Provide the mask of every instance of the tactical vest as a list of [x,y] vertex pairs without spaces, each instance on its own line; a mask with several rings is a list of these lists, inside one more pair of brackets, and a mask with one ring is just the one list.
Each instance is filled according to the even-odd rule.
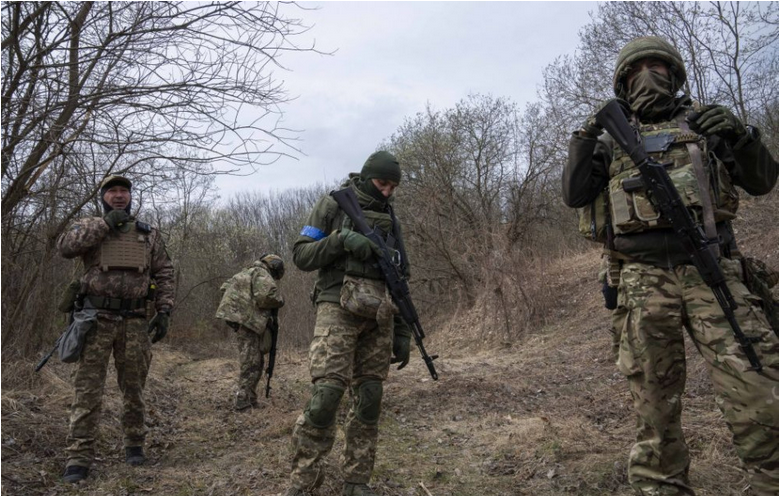
[[106,237],[100,247],[99,266],[102,271],[117,270],[135,270],[142,274],[150,267],[148,244],[148,234],[141,231],[134,224],[127,232],[111,233]]
[[[387,247],[394,253],[399,249],[399,244],[394,234],[394,230],[393,221],[390,212],[380,212],[369,210],[362,210],[366,221],[369,227],[379,232],[379,233],[386,243]],[[343,261],[338,260],[335,265],[338,269],[342,270],[348,275],[371,279],[379,280],[383,280],[383,275],[374,258],[365,261],[361,261],[354,258],[348,254]],[[343,217],[342,223],[342,227],[353,229],[353,224],[346,214],[340,212]]]
[[[705,139],[697,134],[683,131],[679,125],[687,111],[674,120],[660,123],[637,125],[646,150],[653,159],[664,164],[683,202],[698,222],[703,225],[702,202],[697,177],[687,145],[696,142],[706,172],[709,195],[713,208],[716,222],[733,219],[736,214],[739,196],[732,183],[726,168],[714,154],[708,153]],[[626,234],[671,227],[651,201],[641,181],[640,173],[630,157],[615,143],[613,150],[613,158],[609,170],[609,195],[612,224],[615,234]]]

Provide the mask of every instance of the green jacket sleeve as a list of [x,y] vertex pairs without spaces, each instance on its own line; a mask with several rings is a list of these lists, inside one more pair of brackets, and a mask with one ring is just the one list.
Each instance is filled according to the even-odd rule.
[[294,245],[293,252],[293,259],[296,266],[303,271],[312,271],[325,267],[346,254],[338,235],[337,228],[334,224],[339,208],[336,203],[330,196],[326,195],[316,203]]
[[583,207],[593,201],[603,188],[607,186],[609,178],[608,167],[611,161],[611,149],[606,142],[608,137],[606,133],[599,139],[581,136],[575,131],[570,139],[568,158],[562,174],[562,191],[563,199],[566,205],[573,208]]
[[778,164],[759,137],[752,139],[744,140],[737,144],[734,148],[730,149],[723,143],[723,152],[718,154],[728,169],[734,183],[742,188],[750,194],[755,196],[769,193],[774,187],[778,178]]

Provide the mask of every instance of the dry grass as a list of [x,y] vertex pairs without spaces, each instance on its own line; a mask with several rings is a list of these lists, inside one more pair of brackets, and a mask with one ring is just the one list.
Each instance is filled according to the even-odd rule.
[[[491,313],[500,305],[491,283],[475,308],[425,320],[429,353],[442,356],[435,362],[442,379],[433,383],[414,350],[411,364],[402,371],[392,370],[386,386],[377,464],[372,486],[380,493],[391,495],[451,495],[627,495],[633,491],[626,481],[626,459],[634,437],[634,418],[624,378],[617,372],[611,356],[608,320],[595,279],[599,250],[590,250],[548,263],[538,261],[514,269],[501,288],[510,293],[515,277],[521,277],[528,301],[502,313]],[[179,495],[276,495],[285,491],[290,465],[290,431],[308,396],[309,382],[305,351],[288,348],[280,353],[271,399],[252,412],[236,413],[230,408],[236,367],[231,337],[215,334],[184,348],[179,342],[156,345],[148,389],[148,465],[135,469],[123,464],[119,417],[120,396],[110,371],[107,384],[96,465],[90,479],[75,487],[61,483],[72,367],[53,360],[39,376],[32,373],[33,362],[4,363],[2,401],[2,494]],[[683,427],[692,456],[691,477],[698,494],[743,495],[749,492],[728,432],[713,399],[709,378],[696,350],[689,344],[689,375],[684,398]],[[329,496],[340,492],[339,459],[343,441],[341,433],[326,462],[330,474],[321,490]],[[775,247],[771,258],[777,259],[776,230],[758,231],[753,247]]]

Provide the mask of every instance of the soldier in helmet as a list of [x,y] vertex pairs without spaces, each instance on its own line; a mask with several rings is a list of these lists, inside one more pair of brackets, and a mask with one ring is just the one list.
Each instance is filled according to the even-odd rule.
[[[296,421],[293,434],[294,457],[289,495],[298,495],[315,491],[325,478],[321,461],[330,451],[335,440],[336,418],[341,399],[349,388],[352,404],[345,423],[345,448],[342,460],[344,482],[343,495],[371,495],[369,483],[374,465],[383,387],[391,363],[399,362],[398,370],[409,362],[411,331],[395,312],[374,257],[377,247],[366,237],[354,229],[350,220],[329,194],[316,203],[294,246],[294,263],[303,271],[319,270],[313,298],[317,308],[316,325],[309,353],[312,394],[303,412]],[[369,156],[359,174],[352,173],[344,186],[354,190],[368,224],[381,232],[389,247],[398,251],[402,273],[407,275],[408,267],[399,224],[391,208],[392,194],[401,181],[401,170],[397,160],[390,152],[378,151]]]
[[[104,211],[104,217],[87,217],[76,222],[57,240],[57,248],[64,258],[81,257],[84,266],[79,303],[80,307],[95,309],[96,323],[86,335],[74,378],[75,393],[71,407],[67,452],[68,456],[64,478],[65,482],[74,483],[86,479],[93,461],[104,385],[109,359],[113,352],[119,387],[123,395],[122,423],[126,462],[131,465],[143,465],[145,435],[143,390],[151,362],[151,344],[161,340],[167,333],[170,313],[174,302],[174,271],[159,231],[131,216],[131,181],[121,176],[107,176],[100,185],[100,198]],[[146,301],[153,293],[156,313],[150,322],[146,322]]]
[[634,39],[620,51],[614,75],[614,92],[618,98],[627,101],[632,114],[629,123],[639,131],[649,154],[660,163],[671,163],[667,170],[682,199],[710,239],[720,240],[719,261],[738,307],[734,312],[742,331],[752,339],[763,368],[757,373],[739,346],[718,303],[674,233],[644,189],[630,188],[625,180],[640,175],[633,162],[590,117],[571,137],[568,161],[563,173],[564,202],[571,207],[587,206],[607,190],[610,232],[613,236],[612,264],[618,265],[619,281],[607,282],[618,290],[612,321],[618,336],[618,368],[627,377],[637,416],[637,438],[630,455],[628,470],[630,483],[639,492],[652,495],[694,494],[688,480],[689,456],[680,421],[686,372],[683,327],[688,331],[705,361],[717,395],[718,404],[733,434],[733,443],[749,474],[755,494],[778,495],[778,338],[741,278],[741,261],[730,222],[738,210],[737,185],[752,195],[767,194],[777,183],[778,165],[760,139],[756,129],[741,122],[728,108],[718,105],[701,106],[680,92],[687,78],[682,57],[672,45],[656,36]]
[[265,254],[248,267],[239,272],[220,287],[224,293],[216,313],[216,318],[224,320],[236,333],[240,359],[240,372],[234,400],[235,410],[240,411],[257,406],[256,388],[262,376],[264,364],[264,355],[270,352],[273,346],[272,339],[272,329],[277,326],[277,310],[284,305],[284,300],[279,290],[277,281],[281,280],[285,272],[283,260],[279,256],[272,254]]

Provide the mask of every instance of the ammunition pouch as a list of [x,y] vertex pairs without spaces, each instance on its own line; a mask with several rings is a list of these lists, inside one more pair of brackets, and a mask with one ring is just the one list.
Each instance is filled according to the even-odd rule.
[[610,222],[608,217],[609,205],[608,191],[604,189],[591,203],[583,207],[577,209],[579,224],[579,230],[583,237],[591,241],[602,243],[606,242],[607,236],[607,227]]
[[385,281],[354,276],[347,274],[343,278],[343,283],[340,294],[340,304],[343,309],[357,316],[369,319],[375,319],[381,306],[385,302],[390,301]]
[[604,299],[604,307],[610,310],[615,310],[618,306],[618,289],[620,278],[621,261],[616,252],[606,249],[602,261],[602,267],[599,276],[599,281],[602,285],[602,292]]

